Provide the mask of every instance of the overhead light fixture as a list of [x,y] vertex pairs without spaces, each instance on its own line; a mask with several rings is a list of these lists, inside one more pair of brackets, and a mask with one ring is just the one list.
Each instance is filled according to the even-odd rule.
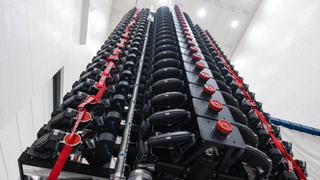
[[238,21],[234,21],[231,23],[231,27],[233,27],[234,28],[238,26]]
[[204,17],[206,15],[206,11],[204,9],[200,9],[198,13],[199,18],[200,17]]
[[167,5],[168,4],[168,0],[160,0],[160,3],[163,5]]

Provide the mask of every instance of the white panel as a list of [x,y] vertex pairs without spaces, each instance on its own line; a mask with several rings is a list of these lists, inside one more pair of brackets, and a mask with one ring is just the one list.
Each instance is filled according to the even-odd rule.
[[[80,16],[77,17],[77,23],[74,23],[73,26],[73,30],[77,29],[80,31],[75,31],[73,32],[78,32],[73,34],[73,38],[74,42],[80,44],[80,45],[84,45],[86,44],[87,36],[88,25],[89,13],[90,0],[82,0],[77,3],[77,8],[81,9],[80,10]],[[68,11],[63,11],[63,15],[62,13],[61,17],[66,17],[65,13],[66,15],[67,13],[68,15]],[[78,9],[77,10],[78,12]]]
[[51,118],[51,114],[53,110],[53,81],[54,80],[50,79],[43,88],[44,105],[44,118],[45,122],[48,122]]
[[[123,8],[122,6],[122,11],[125,13],[132,9],[135,5],[136,4],[136,0],[126,0],[125,7]],[[150,8],[149,6],[148,8]]]
[[[48,41],[48,37],[47,35],[42,38],[40,38],[35,42],[30,44],[30,49],[31,59],[32,59],[31,63],[35,63],[37,61],[45,61],[45,59],[40,59],[40,57],[44,54],[48,55],[47,54],[50,49],[48,48],[51,46]],[[35,34],[34,36],[41,36],[41,34],[39,35],[39,32],[34,32]],[[36,28],[38,29],[37,26]],[[31,32],[30,33],[31,35]]]
[[[19,52],[12,56],[12,60],[15,61],[12,63],[13,69],[13,73],[16,78],[18,78],[18,81],[13,85],[15,85],[14,88],[19,89],[27,85],[31,85],[32,82],[31,75],[30,56],[29,49],[27,48],[24,49],[19,51]],[[8,78],[8,75],[7,78],[12,80],[12,78]]]
[[18,165],[17,161],[22,151],[21,150],[19,135],[16,118],[16,116],[14,116],[0,131],[0,142],[2,149],[3,156],[7,171],[9,180],[14,180],[18,179],[19,175],[19,172]]
[[[79,78],[79,74],[85,69],[86,64],[90,62],[93,56],[103,43],[107,37],[107,31],[109,27],[109,20],[111,12],[112,1],[100,0],[91,0],[91,5],[96,8],[89,16],[90,20],[88,28],[92,34],[87,37],[88,44],[81,47],[72,42],[72,36],[73,32],[72,25],[77,22],[75,17],[80,16],[80,12],[76,8],[77,0],[0,0],[0,100],[0,142],[4,159],[8,172],[8,178],[14,180],[18,179],[18,174],[17,159],[21,152],[17,121],[16,117],[18,117],[23,149],[30,145],[37,130],[46,122],[50,119],[50,115],[53,109],[52,96],[52,81],[47,84],[49,80],[61,67],[65,67],[64,78],[64,92],[70,91],[72,83]],[[3,174],[2,169],[3,161],[0,155],[0,179],[7,179]],[[25,132],[24,129],[32,129],[34,127],[34,131]],[[130,6],[134,0],[130,0],[132,2],[127,4],[126,9]],[[34,126],[29,121],[33,116]],[[28,102],[28,107],[22,107]],[[32,109],[29,108],[31,103]]]
[[25,2],[20,2],[22,3],[19,3],[4,7],[0,9],[0,23],[1,21],[0,36],[1,36],[8,33],[18,29],[27,25],[27,21],[26,4]]
[[[141,7],[142,9],[146,0],[138,0],[137,3],[137,8],[141,9]],[[118,0],[113,0],[116,1]]]
[[[126,2],[126,0],[113,0],[112,7],[114,9],[120,10],[121,12],[121,10],[123,7],[123,6]],[[118,12],[112,12],[115,13],[120,13]],[[124,11],[123,13],[125,13]]]
[[5,104],[1,109],[2,113],[3,121],[4,121],[4,125],[6,125],[7,121],[8,123],[10,119],[16,114],[17,110],[17,109],[13,108],[18,104],[15,97],[13,96],[12,95],[12,99],[6,103]]
[[[318,60],[320,54],[318,50],[320,37],[319,32],[320,28],[317,17],[319,17],[320,12],[314,11],[309,2],[300,0],[293,2],[288,0],[279,2],[274,0],[264,1],[259,7],[239,45],[232,59],[237,68],[239,63],[239,70],[250,85],[251,90],[255,91],[257,99],[264,104],[264,110],[269,111],[274,116],[310,126],[320,127],[320,123],[314,123],[314,120],[319,117],[318,111],[320,110],[317,103],[320,99],[316,94],[319,87],[318,83],[313,83],[319,81],[317,74],[320,70],[320,64]],[[315,7],[320,5],[319,1],[314,1],[313,6]],[[310,15],[306,15],[302,7],[305,7]],[[241,61],[246,58],[246,65]]]
[[320,145],[319,143],[320,139],[318,136],[314,136],[296,131],[291,130],[283,127],[281,127],[281,135],[284,140],[292,142],[293,146],[292,148],[294,155],[294,159],[298,159],[306,161],[307,163],[308,179],[312,180],[319,179],[320,177],[320,176],[318,172],[318,168],[320,165],[320,150],[319,152]]
[[21,146],[22,147],[27,147],[31,145],[35,138],[34,133],[32,115],[31,104],[30,100],[28,103],[24,105],[24,106],[17,114],[17,119],[19,131]]
[[0,66],[0,83],[1,81],[0,88],[0,99],[1,99],[0,103],[0,107],[2,107],[6,104],[12,99],[14,99],[14,95],[16,91],[17,90],[13,88],[14,84],[12,79],[8,78],[9,73],[10,74],[13,74],[13,64],[11,59],[6,59],[8,60],[3,61]]
[[[12,89],[15,89],[14,96],[16,98],[16,102],[20,102],[14,107],[17,111],[18,110],[28,101],[29,101],[32,95],[32,78],[31,73],[30,58],[29,49],[25,49],[20,51],[20,53],[15,53],[17,54],[13,56],[14,64],[13,62],[15,76],[10,79],[12,81],[13,85],[12,84]],[[20,88],[23,87],[25,88]]]
[[43,92],[41,88],[32,98],[31,101],[32,113],[34,130],[34,134],[37,134],[38,130],[42,127],[45,122],[44,121],[44,109],[43,104],[44,106],[43,99]]
[[[40,39],[53,32],[54,24],[54,17],[52,13],[53,11],[53,5],[50,5],[55,1],[47,1],[29,0],[31,1],[27,1],[29,24],[29,29],[30,43],[32,44],[36,42]],[[48,13],[47,16],[40,16],[38,15],[39,11],[43,11],[43,9],[47,9],[48,10],[43,13]],[[31,16],[36,16],[34,17],[29,17]]]
[[184,11],[186,11],[188,13],[187,9],[193,10],[191,9],[195,10],[195,8],[196,10],[196,11],[200,9],[197,9],[196,8],[200,8],[201,4],[202,1],[198,0],[190,0],[184,5],[183,10]]
[[73,4],[73,1],[69,0],[68,1],[64,0],[55,0],[55,12],[61,11],[61,10],[65,9]]
[[[28,12],[27,10],[28,15],[28,19],[29,23],[34,23],[40,20],[45,17],[49,16],[54,13],[55,3],[57,1],[45,0],[28,0],[27,2],[27,6]],[[39,24],[41,26],[45,24]],[[66,3],[68,2],[66,1],[65,1]]]
[[0,131],[4,125],[4,122],[2,116],[1,107],[0,110]]
[[6,35],[3,40],[4,40],[4,42],[7,47],[6,49],[7,49],[10,54],[11,58],[15,58],[13,57],[17,55],[17,51],[18,52],[24,51],[24,50],[29,48],[28,35],[28,30],[27,26],[25,26]]
[[30,99],[32,96],[32,86],[31,84],[27,86],[24,86],[23,90],[22,90],[17,93],[15,99],[16,97],[16,102],[18,103],[20,103],[15,105],[15,108],[20,109],[24,106],[23,105],[30,101]]
[[63,45],[65,44],[62,42],[55,48],[54,49],[54,62],[53,71],[56,72],[63,67],[64,61],[65,60],[63,56],[64,56],[64,53],[69,53],[65,51],[64,50]]
[[[6,41],[8,40],[7,35],[3,35],[5,36],[0,36],[0,55],[1,53],[0,63],[2,63],[10,58],[10,49],[7,45],[7,42]],[[3,76],[0,76],[0,80],[3,78]],[[0,81],[0,85],[2,82]],[[1,14],[1,10],[0,12]]]
[[5,165],[2,150],[1,143],[0,145],[0,179],[2,180],[6,180],[8,179]]
[[26,1],[24,0],[1,0],[0,3],[0,7],[4,7],[7,6],[21,2]]

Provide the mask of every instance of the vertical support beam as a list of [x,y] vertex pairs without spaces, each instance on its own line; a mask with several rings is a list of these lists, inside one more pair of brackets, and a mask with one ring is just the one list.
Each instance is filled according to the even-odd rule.
[[139,65],[135,82],[131,100],[127,116],[126,121],[125,127],[120,146],[119,153],[116,164],[115,169],[115,171],[111,178],[113,180],[121,180],[125,179],[124,174],[126,158],[130,136],[132,124],[136,102],[141,75],[142,70],[143,66],[145,53],[148,39],[149,32],[152,16],[151,10],[150,9],[149,13],[147,30],[145,35],[143,48],[142,50],[141,57],[139,61]]

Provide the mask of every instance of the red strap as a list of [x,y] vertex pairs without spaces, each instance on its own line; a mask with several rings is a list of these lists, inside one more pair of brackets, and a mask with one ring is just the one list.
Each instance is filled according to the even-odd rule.
[[285,158],[287,162],[288,166],[288,170],[294,172],[294,169],[296,169],[298,175],[300,180],[306,180],[306,178],[304,174],[300,168],[293,159],[286,151],[283,147],[283,144],[273,135],[272,128],[268,122],[266,120],[260,111],[259,111],[255,108],[255,104],[248,93],[243,87],[243,82],[229,66],[224,57],[209,37],[205,31],[203,31],[210,43],[224,63],[227,68],[234,78],[236,83],[245,95],[248,101],[252,106],[253,110],[256,112],[263,124],[263,128],[267,131],[268,131],[270,135],[272,140],[277,148],[281,151]]
[[[116,48],[111,56],[106,58],[107,67],[105,69],[102,74],[102,75],[99,80],[98,85],[96,85],[99,89],[98,93],[96,95],[92,95],[88,96],[86,100],[83,102],[79,104],[77,108],[78,112],[74,126],[70,134],[70,138],[73,136],[76,130],[86,111],[86,110],[85,106],[90,103],[95,103],[100,102],[101,99],[106,89],[105,81],[107,77],[109,77],[111,69],[114,67],[114,62],[109,60],[118,60],[118,57],[121,51],[119,48]],[[68,158],[73,148],[73,147],[67,144],[66,143],[60,154],[54,166],[49,175],[48,180],[56,180],[58,177],[64,166],[64,165]],[[128,29],[130,29],[132,25],[132,24],[136,22],[134,19],[133,21],[129,23],[131,24]],[[136,15],[141,11],[137,10],[135,15]],[[125,32],[129,31],[126,28]]]
[[114,60],[118,60],[118,56],[111,55],[111,56],[106,58],[106,61]]
[[85,101],[79,104],[77,108],[78,112],[76,119],[76,121],[70,134],[70,139],[73,136],[79,124],[82,119],[84,114],[85,114],[86,110],[85,106],[90,103],[96,102],[95,101],[95,96],[93,95],[91,95],[87,97]]
[[58,158],[53,168],[48,177],[48,180],[57,180],[59,175],[63,168],[65,164],[65,163],[67,160],[73,148],[72,146],[65,144],[65,145]]
[[265,119],[261,112],[259,111],[255,108],[253,108],[263,123],[263,125],[264,129],[268,131],[277,149],[278,148],[284,156],[287,162],[288,166],[288,170],[294,172],[294,169],[296,169],[298,176],[300,180],[306,180],[306,178],[304,174],[300,168],[293,159],[287,151],[283,148],[283,144],[275,137],[272,131],[272,127],[270,125]]
[[96,82],[95,86],[98,88],[102,88],[101,87],[105,86],[105,80],[108,79],[106,78],[110,76],[110,72],[111,70],[114,66],[114,62],[110,61],[108,63],[107,61],[107,66],[104,71],[103,71],[101,76],[98,82],[97,84]]
[[124,32],[128,32],[131,27],[132,26],[128,26],[124,31]]
[[118,47],[114,49],[112,54],[116,56],[119,56],[120,52],[121,54],[121,49],[120,51],[119,47]]
[[135,20],[137,20],[137,16],[140,12],[140,10],[137,10],[134,15],[133,18]]
[[132,19],[124,31],[126,34],[131,28],[131,26],[136,22],[133,20]]
[[97,94],[98,95],[92,95],[88,96],[86,100],[83,102],[79,104],[77,108],[78,112],[77,116],[76,121],[72,130],[71,133],[70,137],[72,137],[76,130],[79,124],[82,119],[83,115],[85,114],[86,110],[85,106],[90,103],[95,103],[100,102],[100,100],[102,97],[106,89],[105,81],[106,79],[110,74],[111,69],[114,67],[114,64],[111,60],[103,72],[103,74],[100,78],[98,84],[96,85],[99,89],[100,88]]
[[[127,40],[129,32],[126,32],[123,34],[123,37]],[[128,42],[128,41],[127,41]]]
[[121,48],[125,47],[124,46],[124,43],[128,41],[126,38],[128,37],[127,33],[129,32],[125,33],[124,38],[125,36],[125,39],[121,38],[120,41],[120,43],[117,43],[117,46]]

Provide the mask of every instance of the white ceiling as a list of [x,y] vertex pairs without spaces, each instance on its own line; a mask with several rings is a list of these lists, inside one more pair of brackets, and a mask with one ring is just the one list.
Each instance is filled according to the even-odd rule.
[[[113,0],[111,18],[110,17],[109,33],[111,32],[121,19],[126,12],[136,5],[139,8],[145,7],[150,8],[152,5],[154,10],[163,5],[179,5],[182,11],[186,12],[190,17],[194,24],[199,24],[204,29],[209,30],[222,49],[229,58],[231,57],[245,31],[261,1],[262,0]],[[198,13],[201,8],[207,13],[204,17],[199,17]],[[233,21],[238,21],[238,26],[234,28],[230,26]]]

